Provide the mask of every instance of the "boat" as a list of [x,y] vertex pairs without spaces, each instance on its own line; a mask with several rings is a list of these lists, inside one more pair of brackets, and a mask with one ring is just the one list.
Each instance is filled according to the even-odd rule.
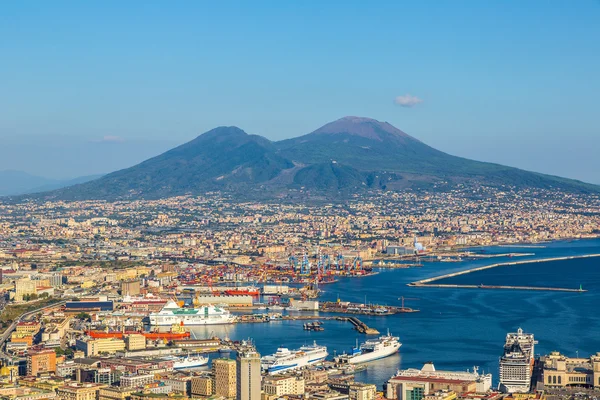
[[260,294],[260,290],[258,287],[254,286],[248,286],[244,287],[240,287],[222,288],[221,289],[225,294],[230,295],[246,295],[257,296]]
[[209,305],[205,305],[199,308],[182,308],[175,302],[171,300],[158,312],[149,314],[150,323],[155,326],[166,326],[174,324],[179,324],[182,326],[208,325],[219,324],[229,324],[235,322],[235,317],[226,309],[219,306]]
[[312,322],[306,323],[303,326],[304,331],[305,330],[314,331],[324,331],[324,327],[322,325],[319,321],[317,321],[310,323]]
[[190,337],[190,332],[187,332],[181,325],[173,324],[169,332],[146,332],[138,330],[136,331],[129,331],[125,330],[121,331],[97,330],[90,330],[86,331],[87,335],[93,338],[115,338],[122,339],[127,335],[135,334],[144,336],[146,339],[157,340],[161,339],[164,340],[182,340]]
[[345,353],[335,358],[334,361],[338,363],[345,363],[354,364],[367,362],[387,357],[396,353],[402,345],[398,337],[392,336],[388,331],[387,335],[383,335],[376,339],[371,339],[366,341],[359,346],[358,345],[351,350],[350,354]]
[[316,344],[314,341],[312,345],[306,345],[301,347],[297,350],[290,350],[284,347],[278,348],[276,353],[261,358],[261,369],[266,373],[271,375],[283,373],[289,371],[295,370],[315,364],[324,361],[328,355],[327,348]]
[[199,356],[191,356],[189,355],[185,357],[176,357],[173,367],[176,370],[196,368],[207,365],[209,361],[207,357]]
[[500,360],[500,366],[499,370],[500,374],[499,385],[499,389],[505,393],[529,393],[531,386],[531,380],[533,371],[534,359],[534,349],[537,342],[534,338],[534,334],[524,333],[520,327],[517,332],[507,333],[503,354]]
[[300,311],[298,307],[292,306],[289,306],[285,309],[289,312],[290,311]]
[[268,306],[268,310],[284,310],[284,307],[283,307],[279,305],[275,304],[276,305],[272,305]]

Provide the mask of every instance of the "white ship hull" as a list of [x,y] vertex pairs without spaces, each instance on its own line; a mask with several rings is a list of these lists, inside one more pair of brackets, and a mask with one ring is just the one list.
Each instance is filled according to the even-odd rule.
[[263,357],[261,360],[261,369],[268,374],[271,375],[279,374],[294,370],[300,369],[324,361],[328,355],[326,347],[316,345],[312,347],[302,347],[300,350],[291,352],[287,349],[278,349],[278,352],[273,355]]
[[150,315],[150,324],[154,326],[171,326],[174,324],[186,326],[196,326],[209,325],[226,324],[230,324],[235,322],[235,318],[231,316],[223,318],[210,318],[197,317],[189,318],[182,316],[156,316]]
[[385,348],[381,350],[357,355],[348,359],[348,363],[353,364],[363,363],[380,359],[385,358],[394,354],[397,353],[402,344],[396,343]]
[[175,324],[179,325],[188,326],[214,325],[219,324],[229,324],[235,322],[235,317],[231,315],[228,310],[218,306],[206,305],[197,309],[185,308],[181,308],[176,302],[170,301],[158,312],[149,314],[149,319],[152,326],[171,326]]
[[190,358],[182,359],[178,361],[175,361],[173,368],[177,370],[186,369],[196,368],[207,365],[208,363],[208,358],[202,357],[198,357],[196,358]]
[[391,336],[388,331],[388,334],[377,339],[368,340],[358,348],[358,346],[352,350],[351,354],[343,354],[335,358],[334,361],[338,363],[359,364],[387,357],[397,353],[402,344],[397,337]]

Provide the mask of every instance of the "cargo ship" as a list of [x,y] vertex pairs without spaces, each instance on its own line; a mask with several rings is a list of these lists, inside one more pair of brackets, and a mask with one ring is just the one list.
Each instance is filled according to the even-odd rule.
[[381,336],[376,339],[371,339],[366,341],[359,346],[357,346],[352,349],[350,354],[343,354],[335,358],[334,361],[338,363],[342,363],[355,364],[367,362],[387,357],[397,353],[399,349],[402,345],[397,337],[392,336],[388,331],[387,335]]
[[97,330],[90,330],[86,331],[87,335],[93,338],[115,338],[122,339],[127,335],[136,334],[143,335],[146,339],[157,340],[161,339],[164,340],[182,340],[190,337],[190,332],[188,332],[180,325],[174,324],[169,332],[146,332],[138,330],[139,331],[125,331],[127,330],[119,331]]
[[245,287],[223,287],[218,289],[214,291],[214,294],[218,294],[223,293],[227,295],[243,295],[258,296],[260,293],[260,288],[253,286],[247,286]]
[[328,354],[326,346],[318,346],[315,341],[312,345],[306,345],[301,347],[297,350],[290,350],[286,348],[278,348],[276,353],[261,358],[261,369],[265,372],[270,375],[283,373],[289,371],[295,370],[324,361]]

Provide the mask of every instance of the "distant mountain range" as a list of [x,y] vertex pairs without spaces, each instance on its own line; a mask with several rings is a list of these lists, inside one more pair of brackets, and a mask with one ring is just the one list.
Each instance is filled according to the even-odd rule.
[[103,175],[95,175],[80,177],[68,180],[58,180],[32,175],[22,171],[10,170],[0,171],[0,196],[6,196],[28,194],[32,193],[45,192],[87,182],[101,177]]
[[203,134],[191,141],[127,169],[120,170],[91,181],[46,193],[44,197],[67,199],[157,198],[187,194],[199,194],[216,190],[235,192],[239,197],[270,196],[294,190],[332,196],[359,192],[369,189],[400,190],[407,188],[435,189],[442,186],[471,182],[494,186],[553,188],[574,192],[600,192],[600,187],[574,180],[536,173],[496,164],[475,161],[446,154],[427,145],[387,123],[360,117],[345,117],[324,126],[311,133],[295,138],[274,142],[257,135],[250,135],[236,127],[218,127]]

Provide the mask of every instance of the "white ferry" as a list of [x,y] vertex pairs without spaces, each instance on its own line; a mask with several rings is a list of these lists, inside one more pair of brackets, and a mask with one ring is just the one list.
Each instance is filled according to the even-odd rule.
[[176,370],[196,368],[207,365],[209,360],[207,357],[199,356],[191,356],[189,355],[185,357],[176,357],[173,368]]
[[286,348],[278,348],[276,353],[271,355],[265,356],[261,358],[261,367],[263,371],[269,374],[278,374],[289,371],[298,369],[324,361],[328,354],[326,346],[318,346],[315,341],[312,345],[306,345],[297,350],[290,350]]
[[353,348],[350,354],[343,354],[335,358],[334,361],[338,363],[344,363],[355,364],[367,362],[387,357],[396,353],[402,345],[398,337],[393,336],[389,333],[376,339],[371,339],[366,341],[359,346]]
[[175,301],[169,300],[159,312],[149,314],[150,323],[155,326],[170,326],[174,324],[187,326],[202,325],[225,324],[233,323],[235,319],[227,309],[217,306],[209,305],[205,305],[199,308],[181,308]]

